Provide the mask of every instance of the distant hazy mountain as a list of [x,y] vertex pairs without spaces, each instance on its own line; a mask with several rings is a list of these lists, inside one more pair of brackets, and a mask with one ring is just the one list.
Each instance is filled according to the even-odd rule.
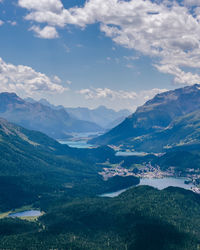
[[[195,85],[186,87],[162,93],[157,95],[151,100],[147,102],[136,110],[136,112],[127,118],[119,125],[105,134],[92,140],[91,142],[97,144],[126,144],[131,145],[136,149],[150,151],[163,149],[163,147],[169,147],[181,144],[195,143],[200,141],[199,131],[200,95],[200,85]],[[196,111],[196,113],[191,113]]]
[[112,109],[109,109],[104,106],[99,106],[99,107],[95,109],[81,108],[82,107],[76,108],[66,108],[67,112],[77,118],[83,120],[94,122],[105,128],[109,128],[108,129],[112,128],[117,125],[124,120],[127,116],[131,114],[129,110],[126,109],[118,111],[118,112]]
[[55,110],[48,106],[42,104],[38,102],[29,102],[24,100],[20,98],[14,93],[0,93],[0,117],[4,118],[11,122],[15,123],[29,129],[33,130],[37,130],[45,133],[52,137],[57,139],[61,139],[69,137],[69,134],[73,132],[94,132],[101,131],[102,128],[96,124],[91,122],[83,121],[77,119],[68,114],[65,109],[61,109]]
[[49,107],[55,110],[62,109],[64,109],[64,107],[60,105],[58,106],[56,106],[52,104],[45,99],[43,98],[37,101],[35,99],[28,97],[24,99],[26,101],[30,103],[39,103]]
[[[60,109],[64,109],[72,116],[77,119],[82,120],[93,122],[106,129],[110,129],[116,126],[120,123],[128,116],[132,113],[127,109],[116,111],[112,109],[108,109],[107,107],[103,106],[99,106],[98,108],[94,109],[89,109],[84,107],[72,108],[67,108],[61,105],[57,106],[50,104],[46,99],[42,99],[37,102],[50,107],[57,110]],[[35,100],[31,98],[26,98],[27,101],[32,103],[36,102]]]

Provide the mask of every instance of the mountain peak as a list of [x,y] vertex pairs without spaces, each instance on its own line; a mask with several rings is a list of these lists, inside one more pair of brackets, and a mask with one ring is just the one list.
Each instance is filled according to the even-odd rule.
[[5,92],[1,92],[3,93],[0,93],[0,112],[4,112],[9,108],[10,108],[15,105],[18,104],[23,104],[26,102],[14,93]]
[[29,98],[28,100],[24,100],[19,97],[14,93],[9,93],[5,92],[0,94],[0,116],[9,121],[31,130],[37,130],[57,139],[64,139],[69,138],[69,134],[73,132],[75,133],[82,132],[95,132],[100,131],[103,129],[96,124],[91,122],[83,121],[77,119],[70,116],[64,108],[60,109],[55,109],[49,106],[36,101],[36,102]]
[[1,94],[0,92],[0,96],[5,97],[15,98],[19,98],[16,93],[12,92],[2,92]]
[[135,113],[130,116],[123,122],[116,127],[111,130],[107,133],[91,141],[92,143],[101,144],[119,144],[124,143],[128,140],[133,142],[134,138],[145,136],[151,133],[159,132],[163,129],[167,128],[173,120],[190,113],[199,110],[200,112],[200,87],[199,83],[194,85],[185,87],[165,92],[157,95],[152,99],[148,101],[142,106],[137,109]]

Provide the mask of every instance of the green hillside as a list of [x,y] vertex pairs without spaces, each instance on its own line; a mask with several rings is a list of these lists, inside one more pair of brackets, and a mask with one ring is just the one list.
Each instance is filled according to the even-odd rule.
[[134,149],[149,152],[160,152],[165,151],[171,148],[186,146],[196,145],[200,145],[200,110],[196,111],[180,117],[172,121],[168,127],[160,132],[153,133],[141,136],[134,138],[128,140],[127,143],[134,145]]
[[94,195],[109,191],[115,191],[121,188],[125,188],[131,185],[137,184],[139,180],[133,176],[130,182],[121,177],[122,180],[118,186],[119,179],[113,182],[110,180],[105,182],[98,173],[103,168],[94,163],[106,160],[102,156],[107,157],[113,153],[111,149],[104,147],[91,150],[78,150],[69,148],[68,146],[59,144],[58,142],[39,132],[27,130],[23,128],[10,123],[0,118],[0,211],[4,211],[25,205],[34,203],[41,204],[47,199],[52,200],[60,196],[67,197]]
[[15,249],[111,249],[126,250],[124,249],[145,250],[197,250],[200,245],[200,232],[199,228],[200,220],[200,196],[188,191],[177,188],[171,188],[161,191],[148,187],[140,187],[129,190],[116,198],[99,198],[76,200],[66,203],[58,204],[48,210],[47,214],[41,217],[38,222],[34,223],[26,222],[15,219],[5,219],[0,221],[0,244],[3,249],[9,249],[15,247]]

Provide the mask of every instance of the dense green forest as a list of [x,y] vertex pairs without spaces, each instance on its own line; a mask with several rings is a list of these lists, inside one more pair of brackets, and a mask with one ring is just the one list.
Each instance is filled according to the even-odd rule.
[[138,179],[134,177],[128,179],[121,177],[111,179],[105,182],[98,173],[103,167],[94,163],[99,162],[103,162],[111,155],[113,155],[113,150],[107,147],[102,147],[91,150],[84,150],[72,149],[65,145],[61,145],[56,141],[39,132],[27,130],[7,122],[4,120],[0,120],[0,207],[0,211],[5,211],[33,203],[39,204],[49,199],[50,200],[61,196],[68,197],[83,197],[87,195],[94,196],[106,192],[115,191],[121,188],[126,188],[132,185],[140,183]]
[[200,232],[199,228],[200,220],[200,197],[192,192],[177,188],[168,188],[162,191],[149,187],[141,186],[142,187],[133,188],[115,198],[92,198],[76,199],[66,202],[61,200],[51,204],[46,213],[35,222],[28,222],[17,219],[6,219],[0,220],[0,244],[2,249],[120,249],[151,250],[195,250],[200,248]]

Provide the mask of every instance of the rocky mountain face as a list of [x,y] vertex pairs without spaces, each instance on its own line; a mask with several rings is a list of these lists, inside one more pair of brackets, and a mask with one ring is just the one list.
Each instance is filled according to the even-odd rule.
[[57,139],[64,139],[68,137],[70,133],[77,132],[75,133],[90,132],[97,132],[102,130],[102,128],[96,124],[91,122],[83,121],[77,119],[69,115],[65,109],[61,109],[55,110],[48,106],[42,104],[38,102],[31,103],[24,100],[19,97],[14,93],[0,93],[0,117],[24,127],[31,130],[37,130]]
[[[100,144],[127,144],[132,145],[135,149],[151,151],[156,149],[156,151],[167,147],[171,147],[180,143],[193,143],[199,141],[198,127],[199,123],[200,103],[200,85],[196,84],[196,85],[186,87],[162,93],[157,95],[152,99],[136,110],[136,112],[127,118],[119,125],[105,134],[92,140],[91,143]],[[159,147],[157,146],[157,142],[159,142]],[[196,137],[194,139],[194,133]]]

